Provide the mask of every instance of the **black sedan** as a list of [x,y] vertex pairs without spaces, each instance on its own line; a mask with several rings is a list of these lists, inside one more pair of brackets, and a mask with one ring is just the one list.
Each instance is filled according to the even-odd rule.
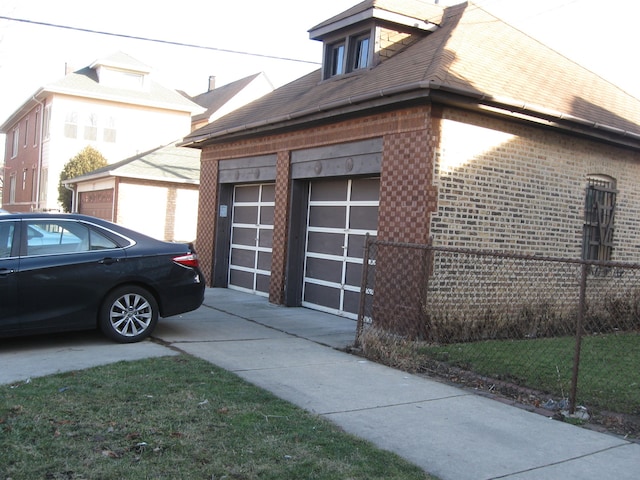
[[205,287],[193,245],[160,241],[98,218],[75,214],[29,214],[0,214],[0,337],[100,328],[105,335],[114,340],[125,343],[140,341],[151,334],[160,316],[167,317],[197,309],[203,303]]

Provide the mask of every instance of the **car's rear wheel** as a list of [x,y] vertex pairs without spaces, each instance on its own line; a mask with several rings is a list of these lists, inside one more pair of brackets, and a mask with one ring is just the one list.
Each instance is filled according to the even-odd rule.
[[106,297],[99,314],[99,326],[103,333],[110,338],[121,343],[130,343],[137,342],[146,338],[151,334],[158,320],[158,305],[152,294],[147,289],[132,285],[120,287],[114,290]]

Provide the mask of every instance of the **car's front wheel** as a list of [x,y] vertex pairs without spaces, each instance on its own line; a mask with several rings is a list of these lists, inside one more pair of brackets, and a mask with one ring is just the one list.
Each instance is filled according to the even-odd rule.
[[143,288],[131,285],[117,288],[106,297],[99,313],[99,326],[103,333],[110,338],[121,343],[130,343],[137,342],[146,338],[151,334],[158,320],[158,306],[156,300],[150,292]]

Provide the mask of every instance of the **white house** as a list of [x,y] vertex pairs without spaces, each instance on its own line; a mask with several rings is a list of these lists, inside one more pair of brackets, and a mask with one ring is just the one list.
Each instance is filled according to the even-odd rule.
[[0,133],[6,133],[4,172],[5,185],[2,202],[4,208],[11,211],[53,211],[61,209],[58,203],[58,185],[60,173],[64,165],[86,146],[90,145],[102,153],[110,164],[171,142],[191,131],[191,117],[205,110],[175,90],[162,86],[152,79],[151,68],[121,51],[94,62],[85,68],[69,73],[62,79],[42,87],[23,103],[0,127]]

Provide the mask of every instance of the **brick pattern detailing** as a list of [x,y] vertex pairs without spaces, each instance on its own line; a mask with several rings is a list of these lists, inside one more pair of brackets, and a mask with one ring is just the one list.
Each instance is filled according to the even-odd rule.
[[215,245],[215,232],[217,220],[218,198],[218,161],[210,158],[204,151],[201,157],[200,188],[200,196],[198,214],[198,230],[196,249],[199,259],[199,263],[204,276],[206,284],[210,287],[212,283],[214,253]]
[[[433,186],[433,164],[434,138],[429,129],[424,129],[386,135],[384,139],[381,179],[378,227],[378,239],[387,241],[424,244],[428,242],[430,231],[430,213],[436,209],[436,192]],[[409,262],[414,268],[397,268],[401,263],[386,251],[379,251],[376,261],[376,287],[373,302],[373,314],[380,326],[398,325],[400,319],[410,315],[415,319],[410,326],[419,329],[424,323],[423,318],[424,313],[420,305],[426,279],[424,270],[427,264],[423,251],[413,250],[406,252],[404,260]],[[416,299],[416,304],[406,305],[407,309],[397,309],[396,298],[407,298]]]
[[427,131],[423,130],[385,136],[382,164],[378,236],[381,240],[398,242],[426,244],[429,239],[429,215],[436,207],[435,200],[436,196],[432,184],[432,158]]
[[[211,286],[215,246],[215,228],[218,205],[218,160],[277,153],[276,191],[272,267],[270,286],[270,302],[282,305],[284,298],[286,267],[286,258],[289,222],[290,176],[290,152],[294,150],[348,142],[378,137],[399,135],[398,139],[399,143],[407,142],[410,149],[414,139],[420,139],[419,144],[426,142],[429,108],[425,106],[363,117],[305,130],[291,132],[259,138],[213,145],[203,149],[201,159],[200,201],[199,208],[197,247],[200,259],[200,263],[208,285]],[[395,167],[383,165],[383,169],[394,171]],[[402,135],[408,132],[417,132],[407,138]],[[395,157],[391,156],[382,162],[395,161]],[[422,229],[428,232],[426,222]],[[423,154],[427,151],[425,145]]]
[[290,162],[290,152],[278,152],[277,157],[277,172],[275,198],[273,241],[269,295],[269,302],[276,304],[283,304],[286,274],[286,264],[289,223],[290,176],[291,165]]
[[417,107],[409,109],[369,116],[298,131],[255,139],[251,139],[204,147],[203,156],[212,159],[227,159],[270,154],[281,151],[290,151],[361,140],[378,137],[391,133],[397,133],[415,130],[423,130],[427,128],[427,115],[425,111],[429,107]]

